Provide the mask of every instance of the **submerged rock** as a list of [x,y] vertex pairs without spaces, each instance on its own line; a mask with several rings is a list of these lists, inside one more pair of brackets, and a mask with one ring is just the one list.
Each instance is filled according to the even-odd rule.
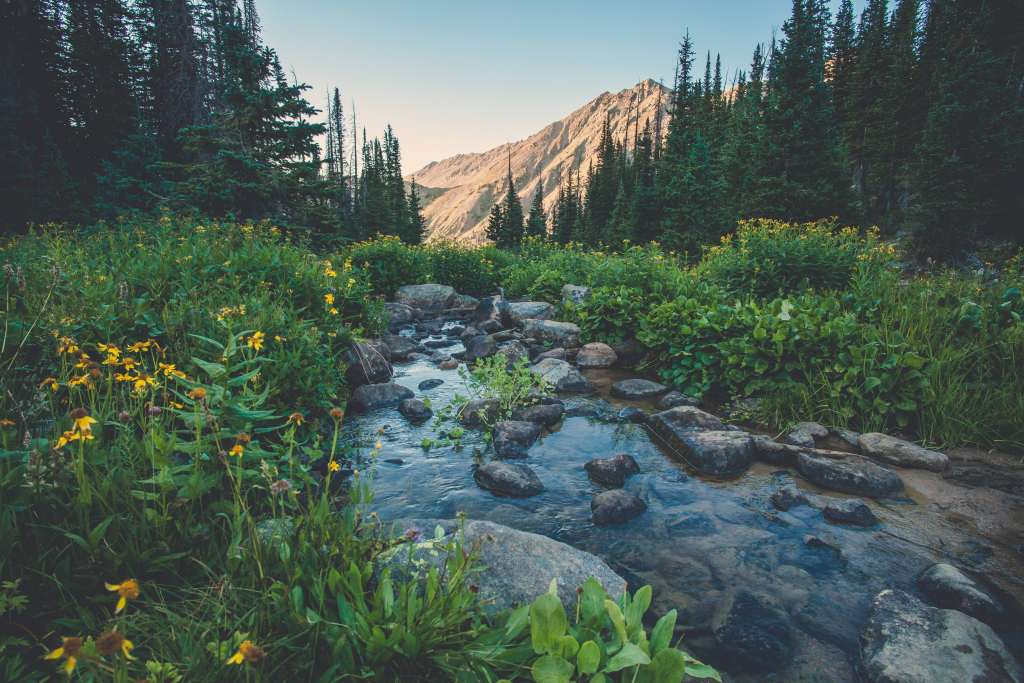
[[595,524],[604,525],[624,523],[642,514],[647,508],[646,503],[635,493],[621,489],[613,489],[595,494],[591,500],[592,519]]
[[427,284],[409,285],[401,287],[396,292],[395,299],[397,303],[404,304],[412,308],[437,313],[450,308],[456,294],[453,287],[445,285],[429,283]]
[[598,342],[593,342],[583,346],[577,355],[576,362],[577,366],[581,368],[605,368],[612,367],[617,361],[617,355],[613,349],[606,344]]
[[624,453],[620,453],[608,458],[590,460],[584,466],[589,478],[595,482],[610,487],[620,487],[624,485],[625,479],[629,476],[640,472],[639,466],[633,457]]
[[496,494],[514,497],[528,497],[536,495],[544,491],[544,487],[534,471],[525,464],[496,461],[478,467],[474,473],[474,479],[479,486]]
[[962,612],[994,627],[1005,626],[1010,620],[1010,611],[1003,603],[976,581],[952,565],[945,563],[936,563],[925,570],[917,579],[917,585],[928,602],[937,607]]
[[629,422],[637,424],[642,424],[646,422],[647,418],[647,413],[642,409],[635,407],[624,407],[618,412],[617,417],[618,421],[623,422]]
[[878,519],[871,510],[862,500],[856,499],[828,502],[823,511],[824,517],[830,521],[867,527],[873,526],[878,523]]
[[384,408],[396,406],[406,399],[413,398],[414,394],[410,389],[392,382],[387,383],[367,384],[357,387],[349,399],[349,405],[357,412],[369,412]]
[[833,458],[814,455],[806,452],[802,452],[797,455],[797,469],[805,478],[823,488],[836,491],[875,498],[895,495],[903,491],[903,482],[897,474],[861,457],[851,456],[844,458]]
[[653,398],[668,391],[667,387],[659,383],[644,379],[637,379],[622,380],[614,383],[611,388],[611,394],[616,397],[626,399],[637,400]]
[[492,438],[496,453],[501,457],[508,458],[526,458],[528,449],[538,439],[540,432],[540,426],[534,422],[513,420],[505,420],[497,423],[494,427]]
[[517,408],[513,411],[512,416],[513,420],[518,420],[536,423],[549,427],[558,423],[562,418],[564,411],[564,405],[560,402],[549,403]]
[[753,461],[753,445],[749,434],[737,431],[689,431],[678,433],[672,433],[665,438],[673,448],[673,454],[681,459],[699,472],[706,474],[728,476],[742,474]]
[[593,391],[593,386],[577,369],[567,362],[553,358],[547,358],[531,366],[530,370],[542,378],[558,392],[567,393],[588,393]]
[[419,383],[417,388],[421,391],[425,391],[433,389],[444,384],[444,380],[437,378],[431,378],[423,381]]
[[399,408],[400,413],[404,416],[411,422],[415,424],[419,424],[428,420],[433,416],[433,412],[422,400],[415,398],[411,398],[400,401]]
[[746,591],[741,591],[722,600],[713,618],[712,627],[715,638],[725,657],[735,668],[754,671],[770,671],[784,668],[788,662],[792,653],[793,641],[789,623],[784,613],[770,605],[760,598]]
[[949,459],[945,454],[927,449],[905,440],[879,433],[861,434],[858,441],[862,452],[865,455],[899,467],[924,469],[939,472],[946,470],[949,465]]
[[565,348],[579,346],[580,328],[573,323],[549,320],[524,319],[522,323],[524,335],[535,339],[543,343],[548,343]]
[[[471,520],[463,524],[464,547],[473,548],[482,571],[473,574],[471,580],[485,609],[493,613],[529,604],[537,597],[547,592],[552,579],[557,579],[558,596],[570,615],[575,610],[578,598],[576,589],[593,576],[613,599],[620,597],[626,588],[626,582],[598,557],[547,537],[514,529],[490,522]],[[402,533],[404,529],[419,530],[428,538],[433,538],[435,528],[440,525],[445,535],[439,544],[429,541],[420,541],[410,556],[408,547],[403,544],[384,556],[381,562],[400,578],[417,577],[423,580],[431,567],[441,568],[445,560],[444,551],[436,549],[450,542],[460,528],[456,520],[404,519],[395,521],[396,533]]]
[[860,638],[860,660],[862,675],[866,683],[936,683],[940,681],[971,683],[1021,683],[1021,670],[1001,639],[989,626],[959,611],[929,607],[916,598],[902,591],[889,589],[878,594],[873,601],[868,622]]
[[797,489],[795,485],[790,484],[777,489],[771,496],[771,501],[774,507],[781,511],[787,511],[794,507],[801,505],[807,505],[811,502],[808,497]]

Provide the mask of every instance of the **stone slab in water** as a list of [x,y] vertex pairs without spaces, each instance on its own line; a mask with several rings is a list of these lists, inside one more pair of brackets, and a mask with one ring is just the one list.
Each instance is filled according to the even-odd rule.
[[460,413],[460,421],[467,426],[478,427],[490,422],[495,418],[500,410],[500,402],[495,399],[475,399],[466,403],[463,407]]
[[807,452],[797,453],[797,470],[808,480],[817,485],[830,490],[876,498],[896,495],[903,490],[903,482],[897,474],[866,459],[856,456],[841,458],[835,458],[813,455]]
[[405,399],[413,398],[414,394],[410,389],[392,382],[387,383],[367,384],[357,387],[349,399],[349,405],[358,412],[368,412],[399,405]]
[[410,354],[416,352],[420,347],[416,342],[406,336],[389,334],[383,337],[383,341],[387,346],[391,354],[392,360],[399,361],[406,360]]
[[[484,521],[470,520],[463,524],[465,547],[474,549],[483,571],[473,574],[471,582],[477,586],[484,608],[492,613],[529,604],[537,597],[547,592],[552,579],[557,579],[558,596],[569,614],[575,613],[577,599],[576,589],[593,576],[613,599],[618,599],[626,589],[626,582],[598,557],[542,535],[521,531],[502,525]],[[404,579],[414,573],[423,578],[431,565],[440,568],[444,561],[443,551],[438,552],[433,542],[419,542],[411,560],[407,545],[400,545],[382,558],[383,564]],[[408,529],[419,529],[427,538],[432,538],[436,527],[441,526],[446,535],[441,544],[448,542],[458,529],[456,520],[417,519],[401,519],[393,523],[397,535]]]
[[444,384],[444,380],[437,378],[431,378],[423,381],[419,383],[417,388],[421,391],[426,391],[435,388]]
[[430,419],[433,415],[432,411],[422,400],[415,398],[410,398],[401,401],[399,405],[399,412],[414,424],[420,424]]
[[639,473],[640,469],[634,458],[627,453],[620,453],[608,458],[593,459],[585,463],[584,467],[590,479],[602,485],[613,487],[621,487],[628,476]]
[[533,470],[525,464],[496,461],[478,467],[474,473],[474,479],[479,486],[496,494],[520,498],[534,496],[544,491],[544,486]]
[[647,508],[646,503],[635,493],[621,489],[613,489],[595,494],[591,502],[592,519],[595,524],[600,526],[624,523],[642,514]]
[[542,378],[558,392],[567,393],[588,393],[593,391],[593,386],[577,369],[567,362],[553,358],[548,358],[530,366],[530,370]]
[[452,286],[430,283],[425,284],[401,286],[396,292],[395,299],[397,303],[404,304],[412,308],[435,313],[451,307],[456,294]]
[[988,590],[956,567],[947,563],[936,563],[921,573],[917,580],[917,585],[927,601],[937,607],[959,611],[995,627],[1007,626],[1010,621],[1010,612],[1006,606]]
[[636,378],[638,379],[632,379],[622,380],[614,383],[611,388],[612,395],[619,398],[637,400],[653,398],[662,394],[668,391],[668,387],[656,382],[649,380]]
[[878,524],[878,519],[867,505],[861,499],[849,499],[847,500],[829,502],[824,508],[823,513],[826,519],[833,522],[868,527]]
[[682,405],[651,415],[649,419],[656,432],[665,435],[672,433],[678,434],[685,431],[700,430],[726,430],[726,425],[718,417],[694,407]]
[[535,423],[550,427],[558,423],[562,418],[564,411],[564,405],[560,402],[516,408],[513,412],[512,417],[515,420],[521,420]]
[[859,441],[861,452],[865,455],[899,467],[924,469],[939,472],[946,470],[949,465],[949,459],[945,454],[927,449],[908,441],[880,433],[860,434]]
[[741,474],[748,469],[754,458],[754,450],[750,435],[740,431],[684,431],[677,433],[670,433],[667,438],[671,453],[701,473],[713,475],[728,476]]
[[712,628],[719,647],[728,659],[731,668],[755,671],[768,671],[784,668],[790,659],[793,647],[793,640],[788,620],[783,612],[772,606],[762,599],[746,591],[740,591],[723,599],[713,619]]
[[530,421],[506,420],[497,423],[494,427],[492,438],[496,453],[501,457],[508,458],[526,458],[529,447],[538,439],[540,432],[540,425]]
[[930,607],[906,592],[889,589],[878,594],[873,601],[868,622],[861,636],[860,664],[863,678],[868,683],[1022,683],[1022,674],[1019,666],[998,635],[987,625],[959,611]]

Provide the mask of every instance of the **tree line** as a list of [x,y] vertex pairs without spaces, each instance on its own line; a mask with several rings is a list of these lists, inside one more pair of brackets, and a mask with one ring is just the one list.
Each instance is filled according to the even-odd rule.
[[364,128],[360,140],[354,112],[348,127],[337,87],[325,102],[327,124],[312,121],[321,112],[306,99],[310,87],[286,75],[274,50],[262,43],[260,21],[252,0],[8,0],[0,4],[0,223],[5,231],[50,221],[84,222],[165,208],[216,217],[268,220],[309,231],[320,240],[347,241],[385,232],[419,243],[425,231],[415,184],[407,193],[402,177],[399,141],[389,125],[382,138],[368,139]]
[[605,121],[595,163],[585,170],[571,169],[561,177],[556,200],[548,215],[533,202],[546,227],[541,233],[533,211],[527,228],[510,171],[504,196],[491,212],[487,236],[504,246],[516,245],[526,233],[544,234],[554,241],[615,244],[656,240],[694,255],[734,227],[738,218],[759,217],[805,220],[831,216],[895,231],[909,229],[922,254],[947,256],[970,246],[980,237],[1024,241],[1024,63],[1024,4],[1017,0],[895,0],[869,0],[858,20],[850,0],[843,0],[833,18],[827,0],[796,0],[777,40],[755,46],[749,69],[740,70],[725,84],[720,59],[707,53],[699,76],[693,41],[687,32],[679,48],[674,86],[667,93],[667,129],[663,136],[661,119],[627,122],[625,135],[616,140]]

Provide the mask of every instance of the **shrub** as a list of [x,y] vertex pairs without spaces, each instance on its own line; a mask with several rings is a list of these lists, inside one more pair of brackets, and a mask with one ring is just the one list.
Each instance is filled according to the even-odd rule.
[[487,251],[462,247],[448,242],[430,244],[426,249],[430,263],[430,281],[451,285],[460,293],[478,296],[495,293],[498,286],[498,269],[491,257],[496,250]]
[[614,344],[634,336],[640,320],[650,308],[650,304],[643,290],[624,286],[616,287],[594,287],[587,298],[579,305],[566,304],[566,318],[578,324],[585,342],[598,341]]
[[373,239],[354,245],[342,254],[346,263],[350,263],[363,274],[372,287],[374,293],[389,298],[393,296],[398,288],[402,286],[427,282],[430,278],[431,268],[430,258],[424,250],[404,244],[399,238],[391,236],[378,236]]

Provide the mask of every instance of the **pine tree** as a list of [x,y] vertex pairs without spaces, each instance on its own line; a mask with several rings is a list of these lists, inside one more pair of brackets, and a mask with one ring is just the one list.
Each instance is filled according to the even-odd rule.
[[515,189],[511,166],[511,157],[509,149],[508,173],[506,180],[506,195],[503,203],[502,214],[503,218],[501,238],[497,242],[499,247],[510,248],[518,246],[522,241],[525,231],[524,214],[520,199]]
[[485,234],[488,240],[500,246],[501,242],[505,238],[504,231],[504,216],[501,203],[496,201],[492,206],[489,216],[488,223]]
[[533,199],[527,220],[526,233],[527,237],[534,237],[542,240],[546,240],[548,236],[547,218],[543,206],[543,177],[539,176]]
[[420,200],[415,179],[414,177],[411,182],[408,196],[407,207],[408,215],[407,226],[402,240],[409,244],[421,244],[426,238],[426,223],[423,217],[420,204]]

